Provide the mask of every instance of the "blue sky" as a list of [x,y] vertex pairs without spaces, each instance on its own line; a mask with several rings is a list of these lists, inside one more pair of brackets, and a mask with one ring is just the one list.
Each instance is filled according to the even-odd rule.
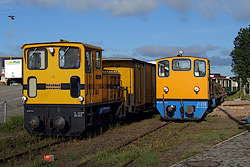
[[176,56],[180,49],[184,50],[184,55],[196,56],[209,58],[211,62],[211,72],[229,76],[233,76],[231,69],[231,60],[230,53],[234,47],[233,42],[240,28],[244,28],[249,26],[250,16],[250,0],[0,0],[0,19],[1,25],[0,56],[9,56],[10,52],[10,25],[11,21],[8,15],[14,15],[15,19],[12,23],[13,33],[12,56],[22,56],[21,45],[28,43],[53,42],[62,39],[76,42],[82,42],[99,46],[104,48],[103,57],[130,57],[146,61],[151,61],[160,58],[172,56]]

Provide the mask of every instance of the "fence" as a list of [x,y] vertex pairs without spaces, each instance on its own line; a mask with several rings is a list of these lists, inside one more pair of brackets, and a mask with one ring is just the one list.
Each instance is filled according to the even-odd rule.
[[16,105],[18,104],[12,104],[11,102],[5,101],[3,102],[1,102],[0,105],[0,123],[6,123],[9,117],[17,115],[23,115],[23,106],[22,104]]

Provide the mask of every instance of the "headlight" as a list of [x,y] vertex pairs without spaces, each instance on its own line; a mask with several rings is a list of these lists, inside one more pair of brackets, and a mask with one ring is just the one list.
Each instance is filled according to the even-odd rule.
[[51,54],[54,55],[55,51],[53,47],[49,47],[48,49]]
[[83,102],[84,98],[81,96],[79,96],[78,99],[80,102]]
[[27,97],[26,96],[22,96],[22,101],[27,101]]
[[200,89],[197,85],[194,89],[195,92],[198,93]]
[[164,87],[164,91],[166,94],[169,90],[169,88],[168,87]]

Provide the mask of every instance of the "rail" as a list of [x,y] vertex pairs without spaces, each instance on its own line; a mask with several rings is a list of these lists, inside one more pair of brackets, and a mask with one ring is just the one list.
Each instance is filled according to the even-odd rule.
[[[33,148],[29,148],[23,151],[18,152],[11,155],[7,155],[6,157],[5,152],[3,158],[0,158],[0,163],[4,163],[4,164],[9,160],[14,159],[18,159],[25,155],[32,153],[38,152],[40,150],[50,147],[54,145],[60,144],[64,142],[66,142],[70,140],[70,138],[56,139],[55,141],[44,144],[38,145],[42,142],[41,141],[48,139],[45,137],[41,138],[36,138],[32,140],[28,140],[29,143],[32,141],[33,145]],[[16,147],[12,144],[11,144],[6,147],[11,148]],[[25,141],[22,141],[22,143],[25,143],[26,139]]]
[[[127,141],[123,143],[116,147],[114,148],[117,150],[121,149],[121,148],[125,147],[141,138],[142,138],[147,135],[160,129],[169,124],[170,124],[170,122],[166,122],[162,124],[163,125],[158,126],[155,128],[148,130],[150,131],[145,132],[142,134],[133,138],[133,139]],[[78,167],[82,167],[87,165],[92,159],[89,159],[79,164]],[[132,163],[131,161],[129,164],[128,162],[128,165]]]

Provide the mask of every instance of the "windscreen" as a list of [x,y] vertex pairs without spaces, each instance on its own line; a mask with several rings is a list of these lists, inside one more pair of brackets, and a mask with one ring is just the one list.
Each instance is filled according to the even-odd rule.
[[174,59],[172,63],[173,66],[173,70],[176,71],[189,71],[191,68],[191,63],[190,59]]
[[28,62],[28,69],[33,70],[42,70],[46,69],[48,64],[47,57],[48,57],[47,53],[47,49],[45,48],[33,48],[28,50],[28,57],[27,55]]
[[62,69],[78,69],[80,66],[80,52],[79,48],[73,47],[61,47],[59,51],[59,67]]

